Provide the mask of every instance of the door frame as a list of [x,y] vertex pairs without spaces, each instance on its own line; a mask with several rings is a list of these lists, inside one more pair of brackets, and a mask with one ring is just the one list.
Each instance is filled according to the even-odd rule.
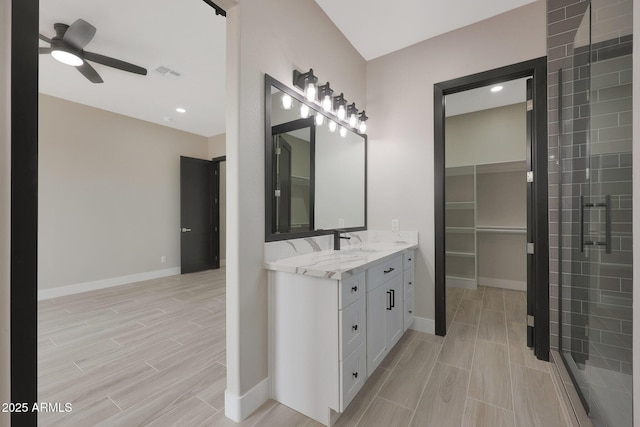
[[549,278],[548,195],[547,98],[547,57],[542,57],[515,64],[434,84],[434,131],[435,235],[435,333],[441,336],[446,335],[445,237],[445,109],[445,96],[467,90],[523,77],[532,77],[534,86],[533,97],[534,107],[532,135],[532,163],[534,175],[533,192],[534,203],[533,212],[535,253],[533,257],[536,278],[535,289],[535,344],[534,351],[538,359],[549,361]]
[[221,178],[220,171],[220,165],[222,162],[226,162],[226,155],[212,158],[212,164],[214,176],[214,184],[212,189],[213,207],[213,230],[212,230],[214,257],[214,269],[219,269],[221,261],[220,259],[221,251],[220,245],[221,241],[220,234],[221,236],[220,225],[220,182]]
[[37,400],[37,290],[38,184],[38,66],[39,0],[11,0],[11,82],[10,86],[11,124],[11,238],[10,261],[11,265],[10,292],[10,370],[11,376],[10,385],[11,401],[15,403],[27,403],[29,410],[25,412],[11,412],[11,425],[37,426],[37,411],[30,411]]

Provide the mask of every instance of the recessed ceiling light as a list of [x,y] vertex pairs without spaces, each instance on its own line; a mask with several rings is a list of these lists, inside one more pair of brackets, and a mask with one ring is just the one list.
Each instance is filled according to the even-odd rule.
[[176,111],[179,113],[186,113],[186,109],[182,108],[183,107],[180,107],[176,108]]
[[498,86],[495,86],[491,88],[491,92],[498,92],[502,90],[503,88],[504,87],[500,85],[496,85]]

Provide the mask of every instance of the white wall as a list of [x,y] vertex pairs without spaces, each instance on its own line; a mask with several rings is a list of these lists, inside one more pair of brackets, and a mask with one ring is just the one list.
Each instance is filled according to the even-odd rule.
[[[10,54],[11,32],[11,0],[0,0],[0,402],[10,402],[10,204],[10,168],[11,156],[10,145],[11,141],[10,134]],[[0,412],[0,427],[8,427],[10,422],[9,414]]]
[[[47,289],[180,267],[180,173],[180,155],[208,159],[208,138],[40,94],[39,117],[39,290]],[[167,256],[167,262],[161,263],[161,256]]]
[[445,159],[446,167],[513,161],[526,159],[526,103],[519,103],[470,113],[447,117],[445,121]]
[[267,276],[263,267],[265,226],[264,221],[264,72],[290,86],[293,69],[305,71],[312,67],[322,82],[329,80],[336,91],[345,91],[345,97],[361,108],[365,108],[365,62],[331,22],[313,0],[271,0],[253,1],[247,0],[227,11],[227,153],[228,189],[227,302],[227,384],[225,408],[227,416],[237,419],[246,416],[267,398]]
[[417,44],[369,62],[367,66],[367,112],[369,116],[369,132],[368,197],[369,229],[390,229],[392,219],[400,219],[400,229],[419,231],[420,243],[416,266],[416,316],[434,320],[434,261],[434,153],[433,84],[546,55],[546,8],[544,0],[533,3],[487,20]]

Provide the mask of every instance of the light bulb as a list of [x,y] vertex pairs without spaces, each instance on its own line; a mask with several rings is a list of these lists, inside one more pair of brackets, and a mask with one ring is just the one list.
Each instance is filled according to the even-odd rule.
[[322,114],[318,113],[317,113],[315,117],[315,122],[317,126],[321,126],[324,122],[324,117]]
[[306,87],[305,90],[305,95],[306,99],[310,101],[314,101],[316,97],[316,95],[317,89],[315,83],[309,82],[308,82]]
[[323,100],[322,102],[322,106],[323,110],[327,112],[331,111],[332,103],[331,97],[330,95],[326,95]]
[[349,124],[351,127],[355,127],[357,123],[357,118],[356,114],[351,114],[349,118]]
[[300,110],[300,116],[303,118],[308,118],[310,114],[310,110],[308,106],[306,104],[302,104]]
[[502,90],[503,88],[504,87],[500,85],[496,85],[498,86],[495,86],[491,88],[491,92],[498,92]]
[[328,126],[330,132],[335,132],[337,128],[337,123],[335,121],[331,120],[330,119]]
[[359,130],[361,134],[367,133],[366,132],[367,126],[365,121],[361,121],[359,126]]
[[340,131],[340,133],[339,131],[341,137],[344,138],[346,137],[347,133],[347,129],[343,126],[341,126]]
[[286,94],[283,94],[281,100],[283,109],[291,109],[293,105],[293,101],[290,95]]
[[176,108],[176,112],[181,113],[186,113],[186,109],[181,107],[177,107],[179,108]]
[[344,120],[344,119],[346,116],[346,111],[344,105],[340,105],[338,108],[337,112],[337,116],[340,120]]
[[60,50],[54,50],[50,53],[55,59],[67,65],[77,66],[81,66],[84,62],[81,58],[74,54],[66,51]]

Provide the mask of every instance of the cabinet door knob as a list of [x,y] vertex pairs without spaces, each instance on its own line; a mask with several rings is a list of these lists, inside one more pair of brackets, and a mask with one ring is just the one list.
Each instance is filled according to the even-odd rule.
[[394,271],[395,269],[392,267],[387,270],[384,270],[384,274],[387,274]]
[[358,329],[358,325],[356,324],[352,326],[352,330],[355,331],[359,330]]
[[412,282],[410,281],[407,283],[410,285],[412,285]]
[[353,286],[351,289],[354,293],[358,291],[358,286]]
[[408,261],[412,261],[412,258],[408,258]]
[[410,315],[411,314],[414,312],[411,310],[408,311]]
[[358,372],[353,372],[353,377],[357,379],[358,377]]

